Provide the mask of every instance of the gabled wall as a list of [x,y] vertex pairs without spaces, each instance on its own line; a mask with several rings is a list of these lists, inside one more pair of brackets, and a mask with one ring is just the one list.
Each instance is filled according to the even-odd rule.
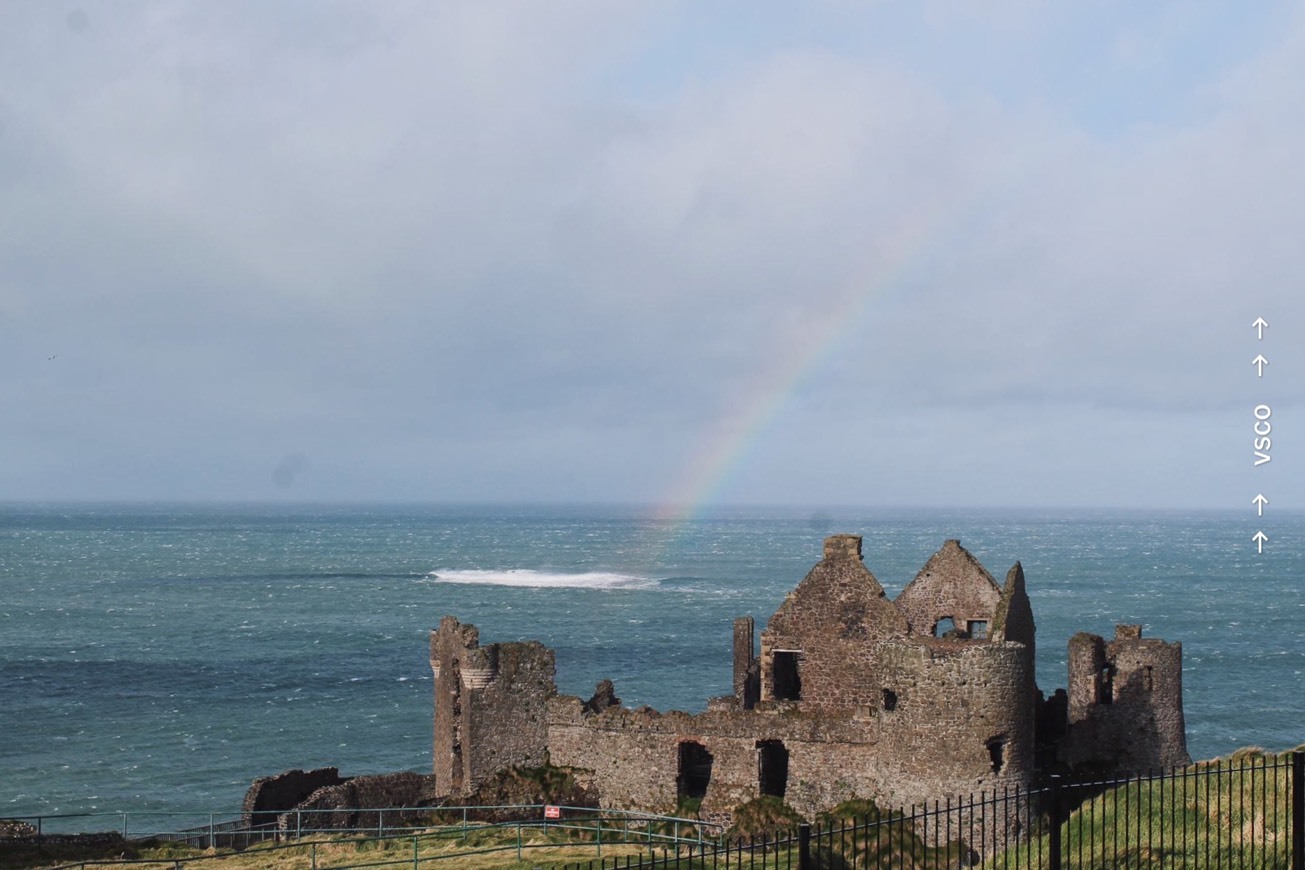
[[848,709],[878,703],[882,689],[874,649],[875,642],[907,634],[906,620],[886,597],[884,590],[861,560],[861,537],[839,534],[825,540],[824,557],[786,598],[761,634],[761,701],[774,701],[785,693],[777,690],[777,653],[795,653],[801,686],[798,706],[805,711]]
[[952,618],[959,632],[966,633],[971,623],[983,623],[985,637],[989,631],[1002,593],[992,576],[956,539],[946,541],[941,549],[931,556],[918,574],[903,590],[893,602],[905,617],[912,633],[917,635],[934,636],[936,624],[943,618]]
[[[535,642],[480,646],[477,629],[447,616],[431,637],[431,660],[435,673],[435,775],[441,794],[466,794],[499,769],[544,761],[581,770],[581,784],[595,792],[602,806],[672,812],[691,779],[706,817],[719,818],[769,789],[808,817],[850,798],[872,798],[884,806],[900,806],[1035,782],[1034,722],[1040,708],[1034,674],[1035,625],[1019,562],[1009,571],[1002,589],[957,541],[947,541],[894,603],[862,562],[859,536],[839,535],[826,539],[823,558],[786,598],[761,635],[761,659],[752,660],[753,620],[745,616],[733,624],[734,695],[711,700],[705,713],[624,709],[608,683],[588,702],[555,693],[553,653]],[[1046,747],[1063,762],[1113,771],[1186,761],[1181,701],[1181,646],[1140,638],[1140,628],[1122,627],[1112,643],[1082,633],[1070,641],[1070,693],[1065,704],[1070,726],[1065,738]],[[934,637],[931,631],[938,615],[989,622],[988,638]],[[799,698],[777,699],[777,661],[787,661]],[[1102,704],[1102,679],[1110,682],[1110,703]]]

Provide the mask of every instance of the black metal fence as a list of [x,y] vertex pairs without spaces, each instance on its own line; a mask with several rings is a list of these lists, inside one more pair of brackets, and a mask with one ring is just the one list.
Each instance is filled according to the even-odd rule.
[[1044,788],[1007,790],[857,819],[822,818],[815,826],[803,825],[790,832],[686,846],[659,854],[624,856],[565,865],[566,870],[618,870],[622,868],[761,868],[765,870],[842,870],[846,868],[984,868],[988,870],[1112,870],[1116,868],[1249,868],[1253,870],[1305,870],[1305,751],[1277,755],[1243,752],[1227,760],[1125,779],[1069,783],[1054,781]]

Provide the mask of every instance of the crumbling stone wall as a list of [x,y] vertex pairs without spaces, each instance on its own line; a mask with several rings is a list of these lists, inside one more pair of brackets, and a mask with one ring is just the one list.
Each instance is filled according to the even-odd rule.
[[474,625],[464,625],[447,615],[430,635],[430,659],[435,682],[434,747],[433,771],[440,794],[469,794],[497,771],[515,766],[538,766],[547,759],[547,700],[556,693],[554,652],[535,641],[494,644],[480,648],[478,631]]
[[994,642],[1009,641],[1022,644],[1027,650],[1027,655],[1031,663],[1036,659],[1035,624],[1031,604],[1026,591],[1024,573],[1020,562],[1016,562],[1008,573],[993,620],[991,638]]
[[[606,680],[589,702],[555,693],[552,652],[532,642],[479,647],[477,630],[447,616],[431,637],[431,659],[436,678],[435,777],[440,794],[469,794],[474,784],[511,765],[537,765],[548,753],[553,764],[574,768],[578,784],[603,806],[673,812],[683,793],[702,794],[702,815],[717,820],[764,792],[777,794],[808,817],[851,798],[871,798],[884,806],[901,806],[1034,784],[1040,758],[1121,771],[1187,760],[1181,709],[1181,646],[1143,639],[1137,627],[1122,627],[1110,645],[1093,635],[1078,634],[1070,642],[1070,689],[1043,703],[1034,676],[1035,625],[1022,567],[1016,562],[1001,588],[957,540],[946,541],[894,603],[862,562],[860,536],[838,535],[826,539],[823,558],[784,601],[762,633],[760,658],[753,657],[754,622],[750,616],[734,621],[734,695],[712,699],[700,714],[623,708]],[[1009,814],[975,821],[957,818],[957,830],[1009,834],[1028,822],[1026,806],[1013,806]],[[935,638],[934,625],[947,616],[962,630]],[[966,636],[979,623],[982,636]]]
[[1141,625],[1119,625],[1114,640],[1108,643],[1100,637],[1083,631],[1070,640],[1067,732],[1059,752],[1060,760],[1072,768],[1115,774],[1129,774],[1190,763],[1185,737],[1185,723],[1182,706],[1182,644],[1142,638]]
[[417,820],[423,814],[395,812],[381,813],[376,811],[390,808],[430,806],[437,802],[435,777],[410,772],[358,776],[320,788],[278,817],[279,830],[298,832],[313,830],[341,830],[376,827]]
[[712,755],[712,771],[701,810],[718,815],[762,794],[762,745],[779,744],[788,755],[783,800],[808,816],[855,797],[872,797],[884,805],[904,805],[958,792],[958,782],[966,791],[1031,783],[1033,723],[1028,699],[1032,680],[1022,648],[1016,644],[973,644],[936,640],[927,646],[900,640],[883,645],[879,673],[899,691],[894,710],[866,707],[834,713],[802,710],[799,705],[764,705],[756,711],[717,708],[698,714],[615,708],[587,716],[579,699],[561,695],[550,704],[549,744],[554,763],[587,768],[590,784],[605,806],[636,806],[669,813],[675,806],[680,744],[689,740]]
[[[873,704],[879,693],[874,646],[877,641],[906,635],[909,626],[900,611],[886,597],[884,589],[861,561],[861,537],[839,534],[825,540],[824,557],[780,606],[761,636],[760,697],[763,702],[795,698],[803,711],[831,711]],[[786,693],[784,670],[795,662],[800,690]]]
[[969,637],[971,633],[980,638],[987,636],[1001,597],[1001,591],[988,571],[955,539],[948,539],[942,548],[930,557],[917,575],[899,594],[894,603],[906,618],[912,634],[934,636],[936,625],[945,618],[952,618],[958,636]]
[[326,767],[307,771],[296,769],[288,770],[276,775],[256,779],[246,793],[242,805],[242,818],[245,825],[269,824],[275,821],[275,814],[294,808],[314,792],[321,788],[340,784],[344,781],[335,767]]

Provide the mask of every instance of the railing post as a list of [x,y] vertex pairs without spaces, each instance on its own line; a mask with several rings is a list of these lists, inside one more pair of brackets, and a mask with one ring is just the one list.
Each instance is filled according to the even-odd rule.
[[209,813],[209,848],[216,849],[214,822],[214,813]]
[[1057,774],[1050,777],[1049,798],[1049,870],[1061,870],[1061,815],[1060,778]]
[[810,848],[811,832],[811,828],[809,824],[801,824],[798,829],[798,839],[799,851],[798,870],[811,870],[812,866]]
[[1292,870],[1305,870],[1305,752],[1295,751],[1292,756]]
[[413,868],[416,870],[419,866],[419,857],[418,836],[413,836]]

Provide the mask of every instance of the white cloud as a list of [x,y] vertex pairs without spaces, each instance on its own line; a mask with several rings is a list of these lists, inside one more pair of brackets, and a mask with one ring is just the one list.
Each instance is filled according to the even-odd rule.
[[[1058,450],[1089,454],[1055,481],[1104,501],[1132,492],[1130,482],[1101,486],[1111,467],[1129,468],[1127,440],[1065,441],[1099,407],[1154,434],[1170,419],[1207,427],[1248,397],[1249,322],[1259,313],[1282,324],[1272,372],[1301,367],[1287,332],[1298,321],[1301,122],[1290,111],[1303,78],[1300,18],[1239,66],[1184,70],[1185,112],[1156,104],[1150,123],[1135,123],[1136,107],[1107,135],[1077,114],[1064,69],[1048,70],[1053,103],[1000,92],[929,52],[861,53],[845,41],[803,34],[752,46],[734,39],[727,64],[669,69],[654,97],[620,89],[631,63],[691,63],[655,41],[674,30],[675,9],[603,5],[200,5],[128,3],[84,9],[84,28],[70,26],[71,7],[12,5],[0,16],[0,312],[5,340],[0,396],[17,413],[0,479],[21,494],[258,495],[281,456],[304,454],[311,466],[294,485],[305,496],[423,492],[437,478],[446,497],[651,499],[733,421],[750,420],[764,461],[740,473],[736,496],[772,500],[797,491],[849,502],[867,488],[840,489],[835,462],[805,453],[821,434],[894,482],[893,493],[947,492],[945,467],[892,468],[894,448],[911,434],[878,427],[889,409],[984,426],[992,478],[1042,481]],[[1015,3],[990,34],[1014,56],[1046,57],[1039,39],[1065,39],[1066,19]],[[1100,60],[1136,66],[1181,44],[1185,30],[1144,22],[1099,40]],[[882,4],[865,17],[956,36],[968,12],[943,4],[915,24],[901,5]],[[977,443],[962,429],[931,434],[927,456],[961,455]],[[158,473],[142,474],[125,460],[146,442]],[[1281,378],[1274,401],[1299,403],[1301,379]],[[1037,443],[1043,471],[1001,445]],[[1175,482],[1170,500],[1215,498]],[[807,469],[824,484],[802,488],[788,469]],[[1177,448],[1200,465],[1208,440]],[[955,491],[962,500],[992,489],[974,484]]]

